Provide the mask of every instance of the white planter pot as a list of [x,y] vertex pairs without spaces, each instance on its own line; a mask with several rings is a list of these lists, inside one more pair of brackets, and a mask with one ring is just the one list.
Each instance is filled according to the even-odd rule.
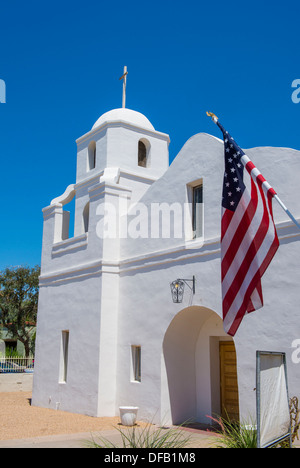
[[138,407],[128,406],[122,406],[120,407],[119,408],[121,421],[122,425],[127,426],[132,426],[136,423],[137,413],[139,408]]

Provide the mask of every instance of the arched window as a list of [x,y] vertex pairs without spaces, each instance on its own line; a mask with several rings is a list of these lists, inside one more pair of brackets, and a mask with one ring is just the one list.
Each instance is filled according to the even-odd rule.
[[83,211],[83,232],[86,233],[88,232],[89,226],[89,201],[85,206],[84,210]]
[[95,168],[96,166],[96,145],[95,141],[92,141],[88,146],[88,162],[87,167],[88,165],[88,170],[91,170]]
[[138,166],[143,167],[149,167],[149,153],[150,145],[148,141],[146,140],[139,140],[138,145]]

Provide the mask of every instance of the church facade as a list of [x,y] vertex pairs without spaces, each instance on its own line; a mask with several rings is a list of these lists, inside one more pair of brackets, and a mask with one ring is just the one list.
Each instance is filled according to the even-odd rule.
[[[120,406],[139,406],[138,418],[159,423],[181,423],[189,419],[209,424],[208,415],[222,414],[225,410],[233,418],[255,418],[256,350],[285,352],[287,357],[290,395],[299,396],[300,365],[295,348],[300,341],[299,298],[300,271],[299,267],[300,233],[282,210],[274,204],[274,214],[280,246],[262,281],[264,300],[263,308],[246,316],[233,339],[223,330],[220,273],[220,233],[221,199],[224,170],[223,159],[223,140],[201,133],[190,138],[170,166],[168,148],[170,140],[167,134],[157,131],[144,115],[125,108],[112,110],[101,116],[90,131],[77,140],[77,174],[75,183],[68,186],[64,194],[54,199],[43,211],[44,221],[35,367],[32,401],[33,405],[96,416],[116,416]],[[299,196],[300,155],[298,151],[284,148],[252,148],[247,154],[277,191],[296,217],[300,217]],[[67,206],[75,198],[74,237],[68,237],[70,217]]]

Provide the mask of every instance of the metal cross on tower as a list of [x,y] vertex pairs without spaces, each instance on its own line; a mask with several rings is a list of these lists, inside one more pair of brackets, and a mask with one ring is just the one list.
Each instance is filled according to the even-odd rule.
[[122,107],[125,108],[126,104],[126,90],[127,74],[128,74],[127,70],[127,66],[124,66],[124,71],[123,75],[118,79],[121,80],[123,79],[123,92],[122,103]]

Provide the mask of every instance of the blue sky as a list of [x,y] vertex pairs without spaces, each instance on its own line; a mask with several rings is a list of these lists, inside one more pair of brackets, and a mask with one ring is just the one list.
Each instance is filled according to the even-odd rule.
[[146,115],[156,129],[171,135],[170,156],[171,162],[189,137],[201,131],[220,137],[220,131],[204,113],[208,110],[214,111],[241,147],[268,146],[292,147],[300,150],[300,105],[292,102],[292,81],[300,78],[299,23],[300,6],[298,1],[275,2],[271,1],[200,1],[154,0],[150,2],[130,1],[56,1],[17,0],[1,4],[1,43],[0,78],[6,82],[6,104],[0,103],[0,133],[2,220],[0,234],[0,269],[12,265],[40,263],[42,235],[42,210],[71,183],[75,182],[76,160],[76,139],[88,131],[101,114],[122,105],[122,85],[118,78],[122,75],[124,65],[128,66],[127,106]]

